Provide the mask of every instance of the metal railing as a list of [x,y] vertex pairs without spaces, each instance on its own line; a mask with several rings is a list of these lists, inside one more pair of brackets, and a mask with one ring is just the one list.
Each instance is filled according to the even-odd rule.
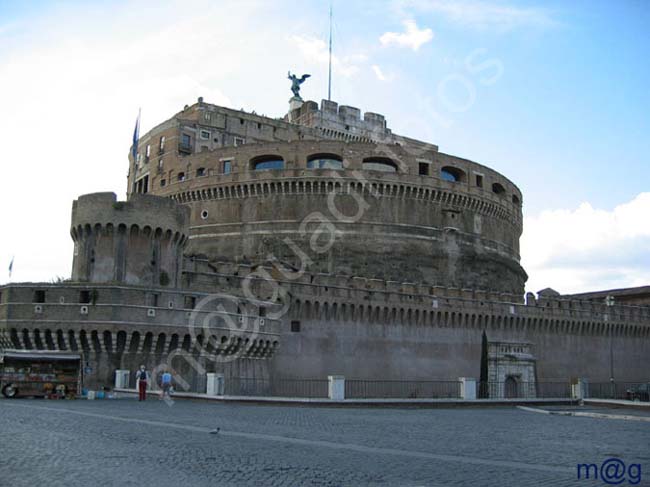
[[[420,381],[416,380],[377,380],[345,379],[345,399],[461,399],[462,382],[455,380]],[[324,399],[329,397],[329,381],[325,379],[279,379],[225,378],[223,395],[230,396],[305,398]],[[533,382],[509,381],[476,383],[476,398],[496,400],[511,399],[571,399],[578,392],[570,380],[542,381]],[[635,382],[599,382],[593,383],[585,382],[581,387],[585,398],[598,399],[616,399],[649,401],[650,384]],[[206,388],[205,376],[196,375],[190,380],[188,392],[205,392]],[[135,387],[135,374],[130,374],[129,381],[131,387]],[[157,385],[152,383],[152,388],[157,390]]]
[[521,382],[517,381],[495,382],[477,382],[476,398],[480,399],[556,399],[571,398],[572,393],[570,381],[539,382]]
[[600,399],[633,400],[644,401],[650,400],[650,384],[635,382],[596,382],[587,384],[587,398]]
[[253,396],[276,397],[309,398],[328,398],[328,380],[312,379],[258,379],[236,378],[230,378],[225,380],[224,394],[232,396]]
[[345,399],[391,399],[446,398],[455,399],[460,398],[460,381],[412,381],[390,380],[345,380]]

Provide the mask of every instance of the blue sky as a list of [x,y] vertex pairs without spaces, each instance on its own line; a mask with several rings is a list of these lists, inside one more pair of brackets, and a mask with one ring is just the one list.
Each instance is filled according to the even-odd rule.
[[[436,143],[443,151],[491,166],[513,180],[523,192],[526,227],[522,245],[522,263],[530,274],[529,291],[551,286],[563,292],[649,284],[650,235],[648,184],[650,173],[650,1],[533,2],[490,0],[413,0],[365,2],[334,0],[334,100],[386,115],[389,127],[398,133]],[[0,130],[11,143],[5,149],[0,196],[8,235],[0,243],[0,265],[16,254],[14,280],[44,280],[69,275],[72,247],[67,230],[71,200],[82,193],[111,189],[123,197],[126,187],[127,156],[135,113],[143,107],[143,132],[201,96],[210,102],[282,117],[290,94],[286,70],[312,73],[302,92],[304,97],[319,100],[327,95],[327,2],[198,1],[166,2],[0,2],[0,102],[4,115]]]

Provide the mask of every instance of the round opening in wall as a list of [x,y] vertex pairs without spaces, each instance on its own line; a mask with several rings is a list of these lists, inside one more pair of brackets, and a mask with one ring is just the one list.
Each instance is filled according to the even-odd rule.
[[208,218],[208,212],[207,210],[203,210],[201,213],[201,219],[205,220],[206,219]]

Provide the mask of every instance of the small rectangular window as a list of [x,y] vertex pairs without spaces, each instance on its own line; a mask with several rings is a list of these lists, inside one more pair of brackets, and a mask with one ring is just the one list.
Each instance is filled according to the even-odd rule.
[[264,307],[259,307],[259,317],[265,317],[266,315],[266,308]]
[[234,145],[235,147],[240,146],[245,144],[245,140],[244,138],[236,137],[234,139]]
[[187,146],[189,146],[191,142],[191,138],[190,135],[186,134],[182,134],[182,145]]
[[420,162],[418,167],[419,175],[424,176],[428,176],[429,174],[429,166],[431,166],[427,163]]
[[227,160],[229,161],[222,161],[222,174],[230,174],[231,172],[231,161]]
[[205,168],[198,168],[196,171],[196,176],[199,177],[205,176]]
[[161,136],[160,138],[159,145],[159,150],[162,151],[164,150],[165,140],[165,136]]
[[166,185],[166,181],[165,179],[161,179],[160,184],[161,187],[165,187]]
[[80,292],[79,299],[79,303],[84,304],[89,304],[91,301],[91,295],[90,291],[86,290],[81,290]]
[[45,290],[36,290],[34,291],[33,302],[36,303],[45,303]]
[[480,188],[484,187],[483,186],[483,176],[477,174],[476,177],[476,186]]
[[291,321],[291,332],[300,332],[301,325],[300,321]]
[[146,156],[147,158],[150,157],[150,150],[151,148],[149,144],[146,147]]
[[158,307],[159,303],[159,294],[157,293],[150,293],[148,296],[148,305],[151,307]]
[[208,140],[210,139],[210,132],[208,131],[202,130],[201,129],[200,134],[201,139]]
[[185,296],[184,300],[185,302],[185,309],[194,309],[196,305],[196,297],[192,296]]

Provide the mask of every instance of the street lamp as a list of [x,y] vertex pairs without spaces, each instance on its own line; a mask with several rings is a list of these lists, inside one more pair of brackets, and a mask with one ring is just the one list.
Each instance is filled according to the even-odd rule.
[[610,383],[612,398],[616,400],[615,393],[614,371],[613,352],[613,327],[609,321],[609,316],[611,308],[615,303],[615,298],[609,294],[605,299],[605,304],[607,308],[607,312],[604,317],[605,322],[609,324],[609,333],[610,361]]

